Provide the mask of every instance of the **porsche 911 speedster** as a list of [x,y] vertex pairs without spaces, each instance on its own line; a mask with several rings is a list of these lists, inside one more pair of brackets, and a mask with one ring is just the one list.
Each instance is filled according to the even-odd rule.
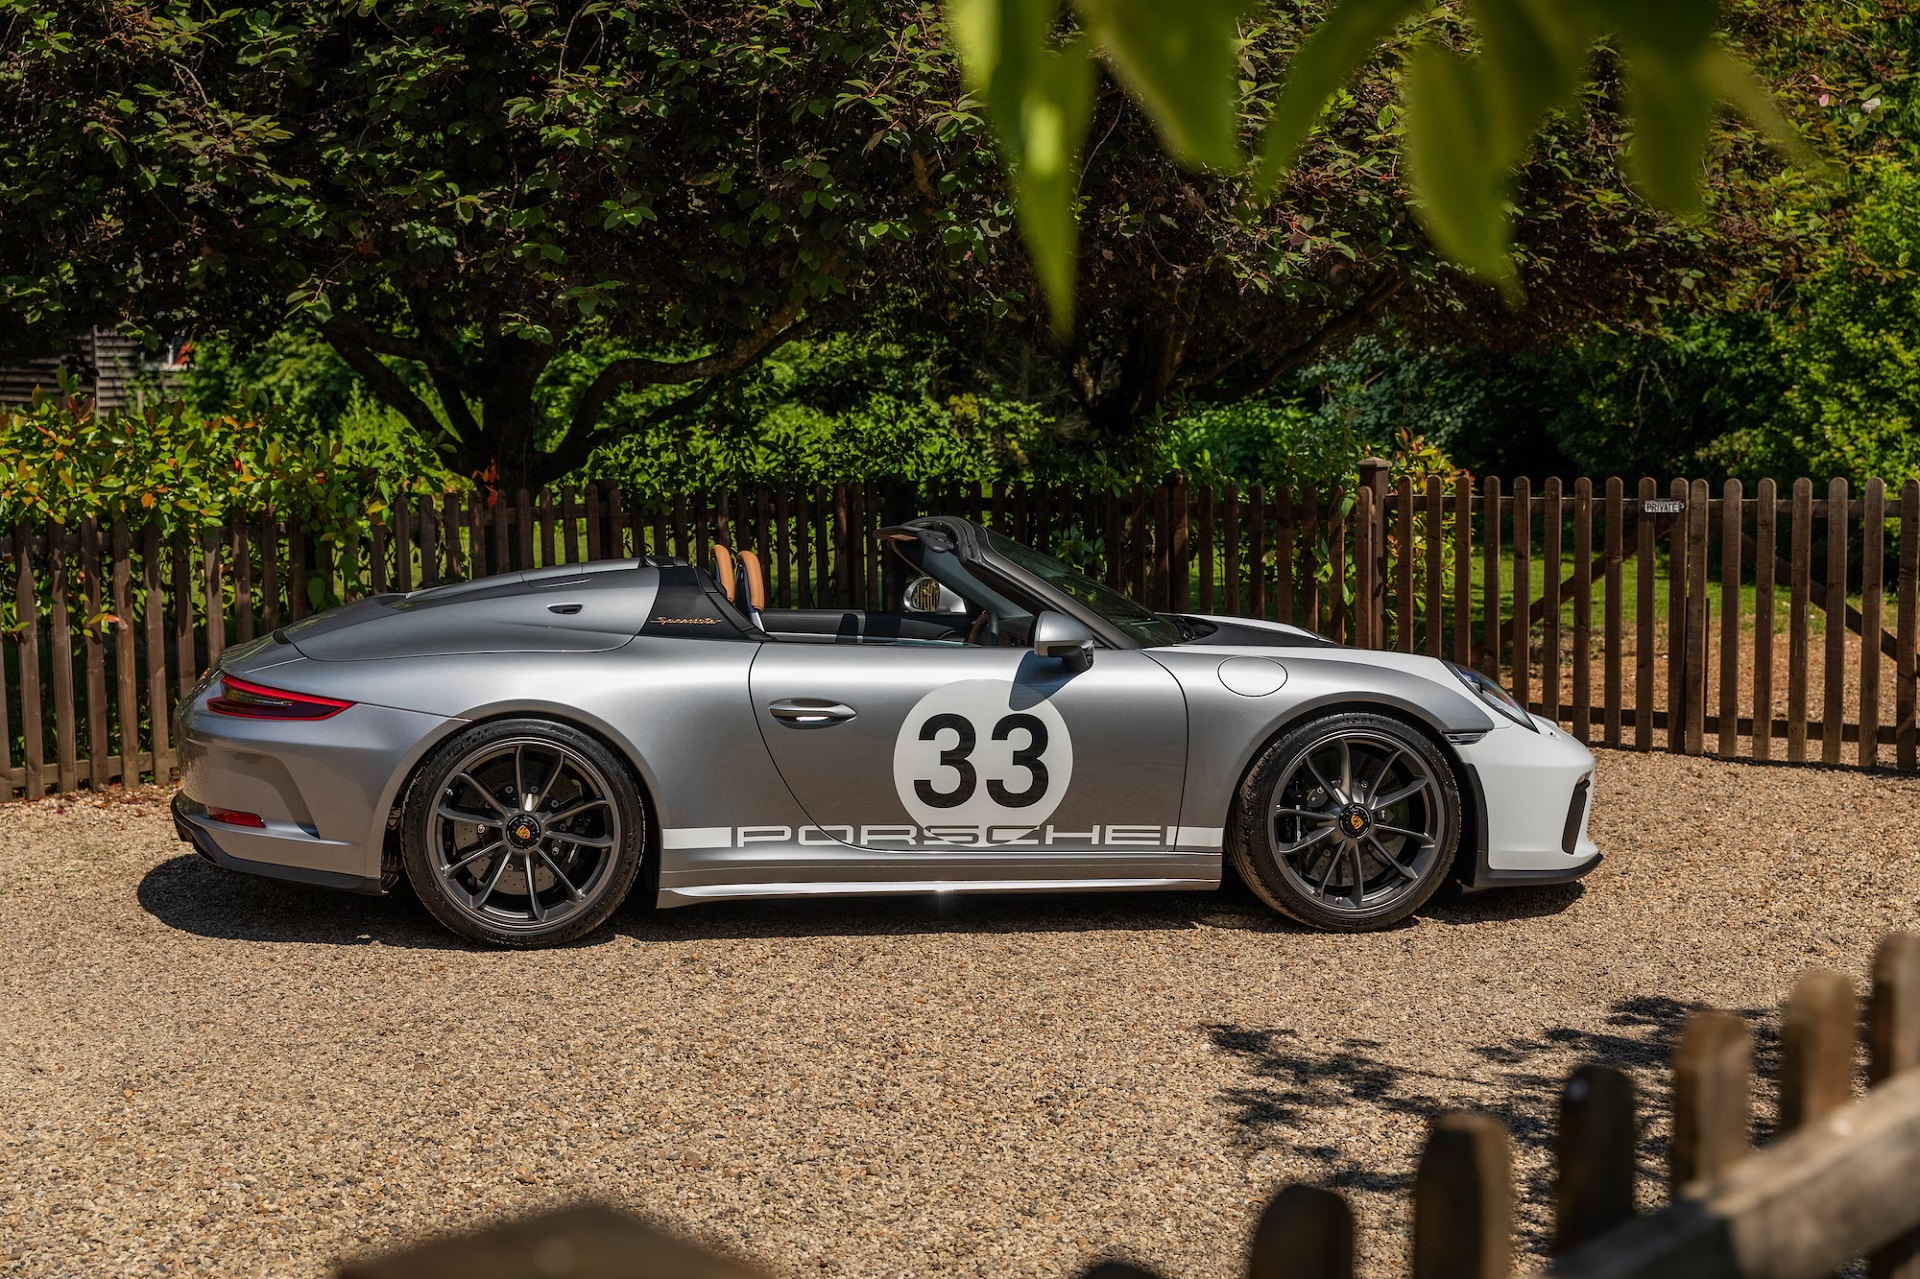
[[1266,904],[1313,927],[1375,929],[1407,917],[1452,876],[1471,889],[1572,881],[1599,861],[1586,830],[1594,762],[1589,750],[1478,672],[1424,656],[1346,648],[1287,624],[1154,612],[1052,558],[963,519],[933,517],[881,531],[902,597],[897,611],[771,608],[754,554],[716,547],[711,567],[663,557],[560,565],[360,600],[228,650],[178,710],[184,781],[173,808],[178,831],[204,858],[235,871],[376,894],[406,880],[439,921],[470,938],[507,947],[555,944],[592,932],[636,889],[661,907],[750,898],[952,892],[1216,889],[1227,861]]

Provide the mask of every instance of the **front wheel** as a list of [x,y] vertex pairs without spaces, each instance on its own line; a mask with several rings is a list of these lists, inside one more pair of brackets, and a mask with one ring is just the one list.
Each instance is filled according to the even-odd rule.
[[1338,932],[1379,929],[1403,919],[1424,904],[1444,881],[1455,855],[1462,820],[1458,786],[1448,759],[1430,739],[1402,721],[1370,713],[1339,713],[1298,724],[1259,757],[1242,782],[1229,845],[1236,869],[1252,890],[1272,907],[1306,924]]
[[634,883],[645,846],[645,811],[630,772],[600,741],[571,726],[543,720],[519,719],[481,724],[442,744],[425,763],[403,815],[403,862],[409,881],[428,910],[446,926],[474,940],[506,947],[537,947],[571,941],[595,929],[613,913]]

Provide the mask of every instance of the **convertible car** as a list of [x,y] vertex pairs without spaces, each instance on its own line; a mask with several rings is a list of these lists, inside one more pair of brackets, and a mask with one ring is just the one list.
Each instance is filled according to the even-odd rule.
[[952,892],[1216,889],[1227,861],[1263,902],[1305,924],[1338,931],[1384,927],[1414,912],[1451,876],[1472,889],[1571,881],[1599,861],[1586,832],[1594,759],[1583,746],[1478,672],[1423,656],[1349,649],[1287,624],[1154,612],[1053,559],[966,520],[931,517],[880,532],[902,594],[898,611],[770,608],[756,556],[718,546],[711,567],[655,557],[555,566],[364,599],[228,650],[178,710],[184,781],[173,808],[177,830],[206,859],[232,870],[377,895],[406,880],[439,921],[479,942],[520,947],[562,943],[596,930],[636,887],[660,907],[745,898]]

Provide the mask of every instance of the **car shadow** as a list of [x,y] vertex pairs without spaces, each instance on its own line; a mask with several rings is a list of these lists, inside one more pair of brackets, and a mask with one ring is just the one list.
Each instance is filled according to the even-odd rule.
[[[1231,877],[1217,892],[949,894],[722,902],[663,910],[633,899],[616,912],[608,926],[573,945],[592,946],[623,936],[641,941],[742,940],[789,937],[1162,931],[1207,927],[1286,935],[1307,932],[1303,926],[1277,915]],[[404,886],[386,897],[356,895],[229,872],[186,853],[153,867],[137,885],[137,901],[150,916],[171,928],[218,940],[344,945],[381,945],[438,950],[482,949],[444,930]],[[1578,884],[1560,888],[1468,895],[1445,889],[1419,916],[1453,924],[1560,912],[1579,898]]]

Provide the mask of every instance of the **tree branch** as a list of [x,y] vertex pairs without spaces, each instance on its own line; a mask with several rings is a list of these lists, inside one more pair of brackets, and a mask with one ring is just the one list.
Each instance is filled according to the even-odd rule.
[[330,321],[321,327],[322,334],[346,364],[366,382],[377,397],[398,411],[428,440],[439,438],[444,427],[427,404],[396,374],[381,361],[372,346],[350,335],[349,326],[336,321]]
[[453,431],[469,450],[480,441],[481,427],[473,416],[462,389],[465,370],[457,352],[439,332],[426,305],[417,296],[408,299],[423,348],[422,361],[439,396]]
[[1406,283],[1406,275],[1395,273],[1377,284],[1342,314],[1331,319],[1307,339],[1282,352],[1263,367],[1248,391],[1254,392],[1267,390],[1285,372],[1303,363],[1335,339],[1351,333],[1373,318]]
[[336,333],[347,341],[378,354],[427,363],[431,358],[427,345],[419,341],[404,338],[372,329],[353,317],[340,315],[322,326],[331,344]]
[[549,477],[560,476],[584,464],[592,449],[594,428],[605,405],[619,388],[632,383],[659,385],[682,384],[735,373],[814,327],[819,313],[803,315],[804,303],[796,301],[779,308],[756,332],[729,349],[695,360],[674,362],[631,357],[613,361],[600,371],[576,404],[567,433],[553,450],[545,455],[541,470]]

